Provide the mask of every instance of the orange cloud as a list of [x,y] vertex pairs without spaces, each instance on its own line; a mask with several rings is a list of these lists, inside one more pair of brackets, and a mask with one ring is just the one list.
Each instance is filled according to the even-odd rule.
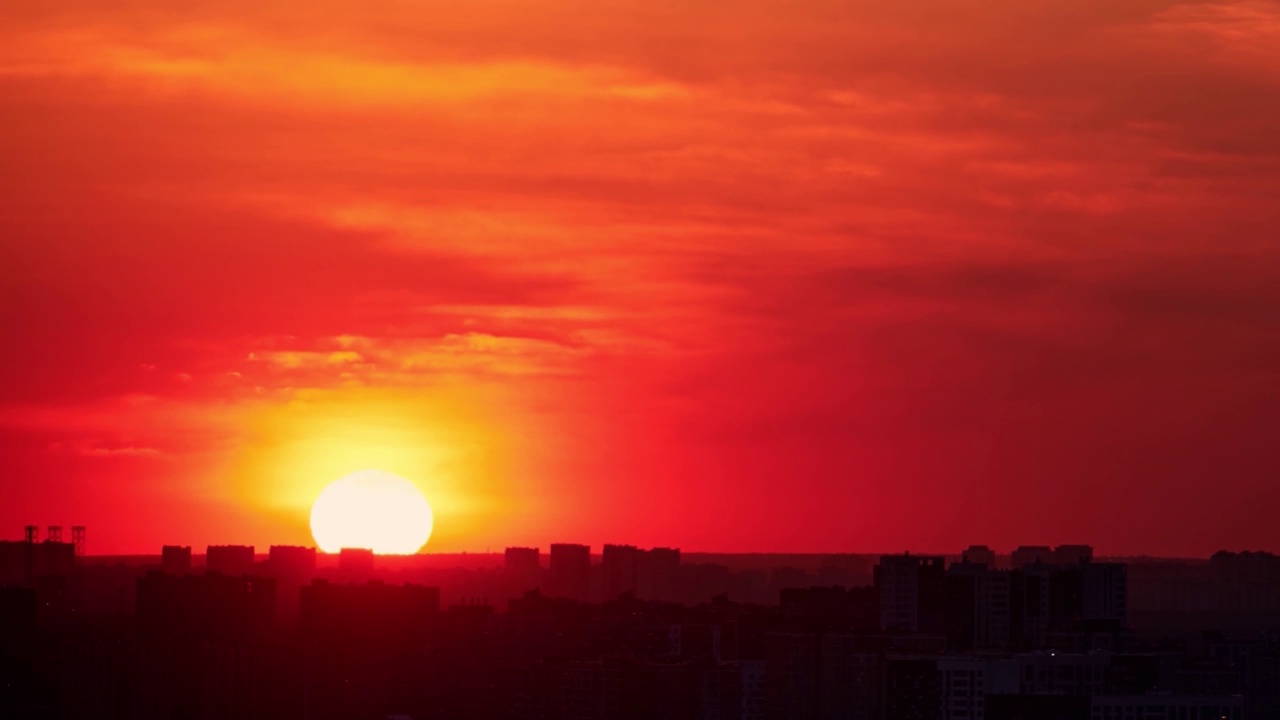
[[[163,532],[200,532],[201,540],[306,541],[298,515],[316,485],[340,469],[381,462],[430,486],[439,509],[437,548],[460,549],[565,536],[731,549],[961,546],[977,528],[1006,546],[1038,533],[1110,532],[1098,544],[1133,550],[1203,551],[1178,531],[1207,508],[1230,511],[1199,478],[1228,475],[1236,496],[1275,501],[1274,415],[1277,230],[1273,189],[1280,180],[1277,2],[864,2],[752,0],[730,4],[493,0],[391,4],[372,12],[340,2],[217,0],[174,12],[171,3],[11,0],[0,9],[0,325],[17,350],[0,356],[0,447],[17,477],[2,523],[76,497],[92,524],[111,525],[110,509],[137,502],[163,516],[201,513],[198,525],[119,530],[119,549],[153,548]],[[1222,523],[1223,542],[1264,545],[1266,521]],[[1019,526],[1008,510],[1043,505],[1042,527]],[[1149,519],[1133,523],[1133,507],[1153,496],[1170,499]],[[1106,500],[1079,508],[1082,492]]]

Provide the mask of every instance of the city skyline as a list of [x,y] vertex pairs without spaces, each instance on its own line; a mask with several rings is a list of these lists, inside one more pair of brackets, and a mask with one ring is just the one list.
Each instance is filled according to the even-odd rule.
[[321,563],[315,548],[275,545],[264,558],[246,546],[214,546],[198,564],[189,547],[166,546],[161,556],[94,562],[73,542],[39,542],[33,527],[26,541],[0,541],[0,712],[16,718],[318,718],[527,718],[599,720],[788,720],[828,716],[873,720],[1099,720],[1189,718],[1208,720],[1270,720],[1280,708],[1279,644],[1273,631],[1280,618],[1280,555],[1220,552],[1205,562],[1100,559],[1090,545],[1025,546],[1002,558],[984,546],[970,546],[958,557],[914,554],[733,557],[687,556],[677,549],[606,545],[597,558],[584,545],[552,544],[545,560],[536,548],[507,548],[497,565],[404,563],[425,555],[381,558],[368,551],[343,551],[334,563]]
[[89,526],[95,553],[132,554],[169,543],[309,544],[312,503],[331,482],[365,468],[404,476],[430,503],[430,552],[476,551],[561,537],[727,551],[917,550],[1089,539],[1109,554],[1204,557],[1220,549],[1280,549],[1273,508],[1280,507],[1280,226],[1274,188],[1280,187],[1280,4],[1270,0],[1013,1],[765,0],[696,3],[641,0],[430,0],[366,8],[324,0],[215,0],[177,12],[162,0],[7,0],[0,9],[0,457],[0,528],[13,535],[29,522]]
[[988,565],[1017,566],[1042,562],[1073,564],[1080,560],[1097,559],[1103,561],[1148,560],[1198,561],[1225,554],[1266,555],[1271,553],[1266,548],[1218,549],[1202,556],[1166,556],[1097,552],[1095,545],[1076,542],[1054,542],[1022,543],[1007,548],[972,542],[963,548],[901,549],[868,549],[846,548],[796,552],[780,551],[719,551],[680,547],[673,544],[646,546],[620,541],[589,541],[582,538],[555,538],[527,544],[451,552],[434,552],[425,546],[415,552],[385,551],[355,544],[336,546],[328,551],[313,541],[295,544],[278,542],[262,545],[240,542],[231,537],[201,547],[174,537],[158,546],[124,554],[93,552],[87,526],[41,525],[28,523],[10,537],[0,530],[0,542],[15,547],[21,544],[51,544],[72,548],[76,558],[164,558],[170,551],[181,552],[188,560],[206,556],[212,551],[236,553],[238,562],[259,563],[279,552],[306,551],[313,560],[326,557],[332,562],[340,560],[344,553],[369,553],[374,557],[397,563],[415,558],[451,560],[470,558],[479,562],[504,560],[509,565],[514,557],[527,564],[530,556],[539,568],[548,569],[552,551],[558,548],[581,552],[594,563],[598,560],[604,563],[610,552],[673,553],[678,557],[758,559],[767,563],[787,558],[809,558],[936,557]]

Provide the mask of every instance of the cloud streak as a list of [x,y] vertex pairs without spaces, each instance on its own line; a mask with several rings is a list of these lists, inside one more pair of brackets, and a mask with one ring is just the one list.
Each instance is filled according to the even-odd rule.
[[[1194,511],[1232,517],[1236,502],[1210,498],[1203,477],[1221,465],[1234,496],[1265,508],[1279,463],[1268,441],[1280,354],[1270,323],[1280,310],[1275,189],[1279,184],[1280,4],[1267,1],[985,4],[749,0],[732,6],[574,0],[389,3],[374,14],[343,3],[221,0],[182,10],[151,0],[110,5],[15,0],[0,10],[0,321],[20,351],[0,356],[0,437],[17,466],[76,488],[108,477],[175,511],[214,498],[223,513],[203,527],[262,531],[252,513],[283,498],[304,505],[316,446],[334,449],[334,466],[366,456],[443,478],[439,490],[467,511],[440,538],[449,548],[475,547],[485,526],[512,530],[482,542],[542,542],[553,527],[595,541],[673,542],[701,548],[952,548],[978,539],[1002,545],[1092,537],[1114,551],[1211,552],[1180,532]],[[1269,523],[1254,517],[1222,522],[1222,543],[1273,545]],[[106,468],[155,449],[185,471],[171,493],[169,475]],[[57,497],[31,478],[16,486],[23,508],[47,508]],[[1011,521],[1025,507],[1046,508],[1036,527]],[[730,495],[738,505],[722,519],[709,510]],[[157,545],[159,539],[121,536],[120,547]],[[692,529],[670,507],[711,519]],[[1151,497],[1173,498],[1132,522]],[[771,516],[774,507],[802,518],[804,527]],[[462,447],[454,454],[432,445],[445,435]],[[50,441],[92,451],[47,453]]]

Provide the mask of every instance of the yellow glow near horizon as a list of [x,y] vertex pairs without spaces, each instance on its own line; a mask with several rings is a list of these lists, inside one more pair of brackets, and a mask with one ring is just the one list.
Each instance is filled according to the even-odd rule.
[[380,554],[412,554],[418,552],[429,540],[433,527],[433,513],[427,500],[414,484],[399,476],[380,470],[362,470],[345,476],[328,485],[313,502],[310,519],[311,531],[317,544],[324,552],[335,553],[344,548],[366,548]]
[[242,485],[237,492],[266,506],[290,513],[305,513],[325,485],[335,478],[370,467],[415,480],[431,500],[437,513],[453,514],[466,499],[460,493],[463,488],[485,487],[489,474],[480,458],[493,457],[489,436],[458,408],[460,403],[414,393],[412,403],[404,397],[394,398],[359,387],[328,392],[308,391],[278,405],[266,407],[252,420],[255,432],[253,441],[246,444],[237,466],[225,471]]

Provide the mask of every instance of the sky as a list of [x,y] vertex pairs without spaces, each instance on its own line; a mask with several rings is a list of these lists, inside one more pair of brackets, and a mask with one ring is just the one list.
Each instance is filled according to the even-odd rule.
[[1090,542],[1103,554],[1206,555],[1218,549],[1280,549],[1280,32],[1280,2],[1140,0],[914,0],[390,0],[371,7],[332,1],[5,0],[0,14],[0,537],[19,538],[23,524],[87,524],[89,553],[157,553],[161,544],[309,544],[308,506],[326,484],[349,471],[378,467],[414,481],[436,510],[430,551],[486,551],[513,544],[620,542],[710,551],[957,551],[966,546]]

